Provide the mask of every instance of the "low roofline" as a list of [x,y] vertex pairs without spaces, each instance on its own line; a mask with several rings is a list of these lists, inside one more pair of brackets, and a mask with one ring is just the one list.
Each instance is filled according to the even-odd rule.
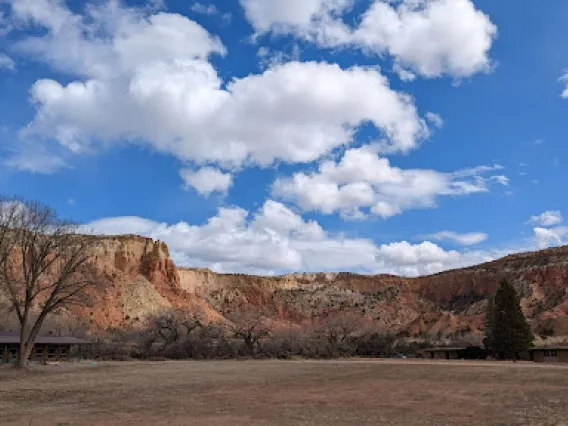
[[453,351],[458,351],[465,350],[468,348],[466,347],[438,347],[434,348],[428,348],[423,350],[426,352],[434,352]]
[[[61,336],[43,335],[38,335],[34,343],[39,345],[43,344],[48,345],[87,345],[94,344],[94,342],[90,340],[76,338],[74,337]],[[19,333],[9,332],[0,332],[0,345],[13,344],[20,344],[20,338]]]
[[548,350],[567,350],[568,352],[568,346],[552,346],[548,347],[537,347],[529,349],[529,351]]

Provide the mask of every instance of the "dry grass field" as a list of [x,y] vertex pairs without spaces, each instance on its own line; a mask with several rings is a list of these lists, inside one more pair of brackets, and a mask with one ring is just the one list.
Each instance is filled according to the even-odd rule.
[[0,370],[0,425],[101,425],[221,425],[226,426],[251,425],[369,425],[392,424],[455,425],[568,425],[568,368],[530,363],[421,362],[400,360],[401,361],[233,361],[129,363],[77,364],[39,367],[24,373],[5,368]]

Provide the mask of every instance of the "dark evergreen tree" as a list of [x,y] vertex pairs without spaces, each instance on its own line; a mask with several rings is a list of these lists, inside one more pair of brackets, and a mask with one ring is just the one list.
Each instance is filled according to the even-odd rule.
[[495,296],[494,307],[494,314],[492,318],[493,326],[491,327],[490,336],[492,343],[494,353],[498,354],[500,358],[517,360],[525,352],[531,347],[534,337],[527,321],[521,309],[519,298],[514,288],[507,280],[502,280]]
[[483,342],[487,355],[495,356],[494,344],[494,340],[493,336],[495,320],[495,296],[491,295],[488,299],[485,322],[485,332]]

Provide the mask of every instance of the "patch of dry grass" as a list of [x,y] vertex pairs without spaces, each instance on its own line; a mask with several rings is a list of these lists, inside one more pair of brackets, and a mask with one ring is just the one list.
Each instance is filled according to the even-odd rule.
[[419,361],[232,361],[132,363],[106,363],[95,366],[79,365],[44,367],[25,373],[0,369],[0,425],[131,425],[347,425],[408,424],[453,425],[568,425],[568,368],[529,363],[420,362]]

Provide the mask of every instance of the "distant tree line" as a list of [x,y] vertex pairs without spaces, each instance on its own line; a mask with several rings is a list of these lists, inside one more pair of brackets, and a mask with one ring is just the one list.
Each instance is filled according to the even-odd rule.
[[358,356],[363,357],[389,357],[398,352],[414,352],[419,345],[409,346],[393,334],[374,329],[367,324],[360,315],[348,313],[336,313],[302,325],[276,326],[260,310],[248,309],[238,311],[228,315],[229,320],[222,324],[206,323],[191,314],[179,311],[172,312],[150,318],[146,327],[130,331],[116,331],[113,338],[102,341],[93,348],[95,357],[110,359],[224,359],[244,357],[251,358],[275,358],[286,359],[296,357],[320,359]]
[[[420,349],[434,345],[428,338],[413,342],[408,337],[379,330],[359,314],[346,311],[339,311],[300,325],[296,324],[286,327],[271,320],[269,315],[260,308],[247,307],[225,314],[226,323],[208,323],[189,313],[177,311],[155,316],[149,319],[144,327],[129,331],[116,331],[114,337],[95,346],[95,355],[102,358],[121,359],[135,358],[148,359],[202,359],[250,357],[259,358],[287,358],[298,357],[309,358],[368,357],[390,357],[400,353],[415,354]],[[483,359],[490,356],[496,359],[521,359],[532,345],[533,337],[530,327],[522,312],[518,296],[512,286],[505,280],[500,283],[496,294],[488,302],[484,348],[469,342],[462,342],[468,359]]]

